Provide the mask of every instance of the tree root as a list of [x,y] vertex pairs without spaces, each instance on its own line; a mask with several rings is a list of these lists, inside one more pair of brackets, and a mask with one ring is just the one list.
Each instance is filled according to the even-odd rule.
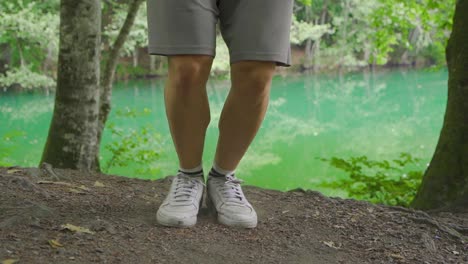
[[468,241],[468,237],[464,235],[468,234],[468,227],[465,227],[452,224],[447,224],[441,223],[432,217],[427,213],[423,211],[397,206],[390,206],[388,207],[396,211],[400,211],[418,216],[406,215],[401,215],[403,216],[415,222],[415,223],[424,224],[434,227],[446,233],[452,237],[462,241],[463,243]]
[[462,241],[463,242],[468,241],[468,237],[465,236],[458,231],[454,228],[448,225],[444,224],[441,223],[434,219],[424,217],[420,217],[406,216],[410,219],[417,223],[429,225],[435,227],[440,230],[448,234],[453,237]]
[[67,177],[66,177],[59,175],[54,171],[53,166],[47,163],[43,162],[40,166],[40,168],[42,172],[42,177],[51,178],[56,181],[59,181],[64,179],[69,180],[71,180]]

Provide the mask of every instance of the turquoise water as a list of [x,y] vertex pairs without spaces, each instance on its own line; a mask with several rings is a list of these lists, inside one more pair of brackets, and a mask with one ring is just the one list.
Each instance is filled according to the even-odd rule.
[[[282,190],[300,187],[318,189],[330,195],[341,195],[341,190],[320,189],[318,185],[321,181],[342,177],[344,173],[315,158],[320,157],[363,155],[376,159],[387,159],[396,158],[400,152],[407,152],[422,159],[421,168],[425,167],[433,154],[442,123],[447,95],[447,70],[434,72],[410,70],[398,71],[356,73],[344,75],[324,75],[276,76],[273,82],[270,105],[263,125],[237,170],[237,176],[245,180],[247,184]],[[132,129],[140,130],[144,126],[152,126],[162,136],[152,144],[162,156],[152,164],[110,168],[110,173],[132,177],[159,178],[175,172],[178,164],[165,117],[163,95],[164,79],[156,80],[134,81],[116,84],[113,95],[113,109],[109,121],[124,131]],[[39,161],[48,130],[53,108],[53,96],[37,92],[21,93],[0,93],[0,135],[5,138],[0,146],[0,150],[8,155],[3,162],[25,166],[36,166]],[[212,119],[207,134],[203,159],[205,171],[209,170],[213,158],[218,134],[217,124],[224,100],[229,90],[229,81],[210,80],[207,87],[210,102]],[[132,118],[118,117],[116,113],[128,109],[148,113]],[[102,141],[104,146],[115,139],[107,130]],[[151,175],[136,172],[150,167],[158,169]],[[109,159],[109,152],[102,148],[103,163]]]

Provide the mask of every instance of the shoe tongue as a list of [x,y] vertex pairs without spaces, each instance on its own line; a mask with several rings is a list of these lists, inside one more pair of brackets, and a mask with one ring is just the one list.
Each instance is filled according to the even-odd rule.
[[227,182],[230,183],[237,184],[241,184],[243,181],[242,180],[237,178],[233,175],[227,175],[226,178]]
[[192,179],[188,176],[183,175],[179,175],[178,181],[176,186],[174,198],[175,202],[191,202],[193,198],[194,195],[193,190],[196,185],[194,181],[194,179]]
[[226,202],[230,202],[235,203],[237,204],[242,203],[243,199],[242,195],[237,189],[237,188],[231,186],[227,188],[226,188],[224,192],[224,195],[226,199]]

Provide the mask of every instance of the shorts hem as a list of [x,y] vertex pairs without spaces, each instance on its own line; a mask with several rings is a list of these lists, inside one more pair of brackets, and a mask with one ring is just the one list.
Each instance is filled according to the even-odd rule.
[[216,53],[214,48],[195,46],[148,46],[148,50],[149,54],[154,55],[163,55],[161,56],[178,55],[190,54],[199,55],[209,55],[214,57]]
[[231,54],[230,57],[230,64],[241,61],[246,60],[270,61],[276,62],[276,65],[279,66],[287,67],[291,66],[291,62],[288,58],[288,57],[283,54],[277,53],[258,53],[254,52],[252,53],[239,53]]

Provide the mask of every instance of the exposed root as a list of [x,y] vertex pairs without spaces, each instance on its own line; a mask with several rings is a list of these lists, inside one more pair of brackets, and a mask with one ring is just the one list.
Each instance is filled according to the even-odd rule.
[[409,219],[410,219],[416,223],[424,224],[432,226],[463,242],[468,241],[468,237],[464,236],[468,231],[468,227],[464,227],[451,224],[447,224],[441,223],[432,217],[427,213],[423,211],[397,206],[392,206],[388,207],[394,210],[412,214],[418,216],[406,215],[401,215]]
[[69,178],[61,175],[58,175],[54,170],[52,165],[44,162],[40,165],[41,172],[42,170],[42,174],[41,176],[45,178],[51,178],[56,181],[59,181],[64,179],[69,180],[70,180]]

